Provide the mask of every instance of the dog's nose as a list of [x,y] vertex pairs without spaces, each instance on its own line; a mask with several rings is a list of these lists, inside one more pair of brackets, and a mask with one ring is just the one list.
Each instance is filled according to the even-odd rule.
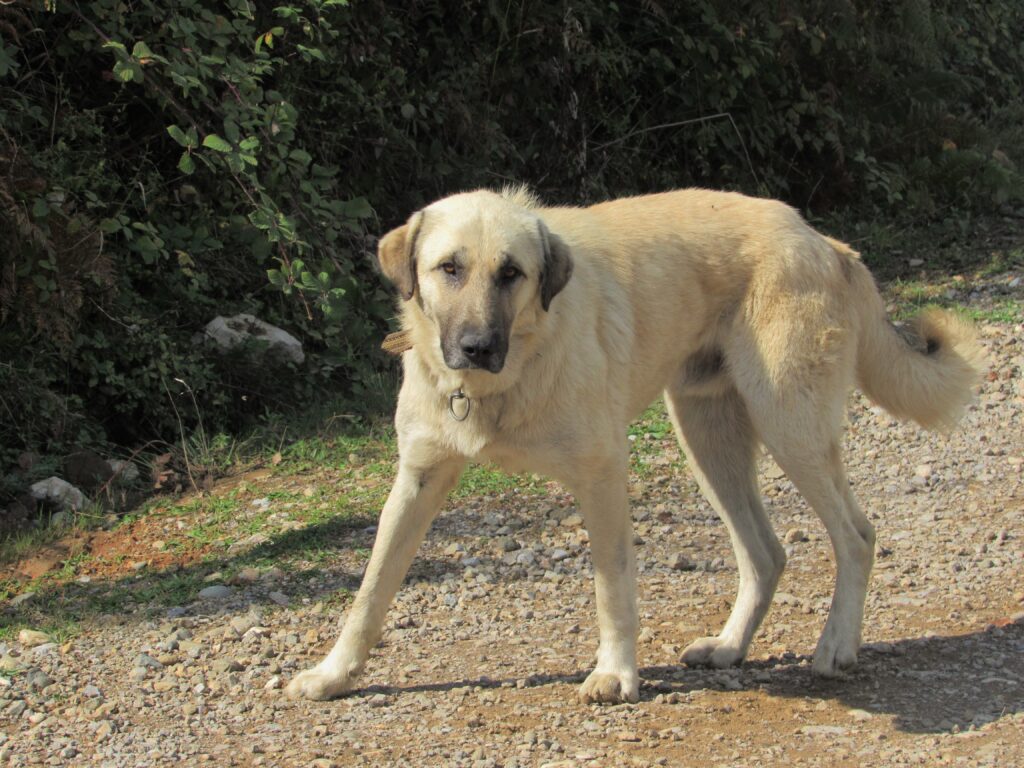
[[460,339],[460,346],[466,358],[474,364],[487,368],[498,346],[496,334],[489,332],[482,333],[470,332],[463,335]]

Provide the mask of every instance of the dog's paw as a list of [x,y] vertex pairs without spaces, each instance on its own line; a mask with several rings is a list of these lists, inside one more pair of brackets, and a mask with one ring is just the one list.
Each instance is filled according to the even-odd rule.
[[584,703],[611,703],[636,702],[639,697],[639,679],[635,673],[622,674],[601,672],[595,669],[587,678],[581,686],[578,693],[580,701]]
[[681,658],[682,663],[692,667],[702,666],[722,669],[738,665],[745,659],[746,651],[718,637],[704,637],[693,642],[684,649]]
[[348,676],[334,674],[316,667],[315,667],[296,676],[288,685],[285,690],[288,697],[292,699],[304,699],[322,701],[338,697],[352,689],[353,682]]
[[859,646],[857,642],[836,640],[832,633],[826,631],[819,642],[815,652],[812,664],[812,672],[820,677],[829,678],[835,678],[842,677],[844,673],[856,665]]

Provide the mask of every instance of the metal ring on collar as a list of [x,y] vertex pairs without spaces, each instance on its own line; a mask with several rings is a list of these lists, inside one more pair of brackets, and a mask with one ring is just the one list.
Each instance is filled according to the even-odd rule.
[[[451,417],[456,421],[461,422],[467,419],[471,410],[472,402],[470,398],[466,395],[461,387],[460,387],[449,396],[448,407],[448,411]],[[460,412],[456,410],[455,401],[465,401],[464,410]]]

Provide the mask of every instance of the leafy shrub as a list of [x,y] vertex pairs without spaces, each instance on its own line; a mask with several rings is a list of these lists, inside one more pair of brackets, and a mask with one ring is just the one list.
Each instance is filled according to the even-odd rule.
[[[252,419],[330,396],[367,409],[384,401],[386,364],[375,348],[393,310],[388,294],[371,271],[372,237],[430,199],[464,188],[524,179],[552,200],[576,202],[692,184],[726,187],[785,198],[801,207],[904,205],[929,213],[950,205],[981,208],[1021,200],[1024,7],[1014,2],[816,0],[672,3],[508,2],[294,0],[283,5],[227,0],[49,2],[0,6],[0,232],[12,246],[0,266],[0,412],[0,466],[11,465],[19,452],[63,453],[77,446],[173,439],[202,420],[210,430],[237,429]],[[214,315],[247,311],[292,330],[308,348],[303,368],[276,372],[212,353],[193,338]]]

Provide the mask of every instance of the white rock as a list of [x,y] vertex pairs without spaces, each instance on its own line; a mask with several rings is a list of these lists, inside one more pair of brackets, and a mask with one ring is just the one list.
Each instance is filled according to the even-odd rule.
[[241,313],[231,317],[218,316],[208,323],[204,330],[205,335],[223,350],[230,350],[247,342],[255,340],[267,344],[267,355],[279,360],[301,364],[305,358],[301,342],[286,331],[263,321],[250,314]]
[[109,459],[107,462],[111,468],[117,480],[126,483],[132,483],[139,479],[140,474],[136,465],[131,461],[116,459]]
[[18,642],[27,647],[34,647],[53,642],[52,640],[46,633],[40,631],[27,629],[22,629],[18,635]]
[[200,590],[198,596],[202,599],[222,599],[232,595],[232,590],[230,587],[223,585],[214,585]]
[[807,537],[805,532],[802,529],[794,528],[787,531],[784,538],[785,542],[789,544],[792,544],[806,541]]
[[30,493],[35,500],[43,502],[49,502],[59,506],[64,509],[79,511],[85,507],[88,501],[84,494],[77,488],[61,478],[53,476],[30,486]]

